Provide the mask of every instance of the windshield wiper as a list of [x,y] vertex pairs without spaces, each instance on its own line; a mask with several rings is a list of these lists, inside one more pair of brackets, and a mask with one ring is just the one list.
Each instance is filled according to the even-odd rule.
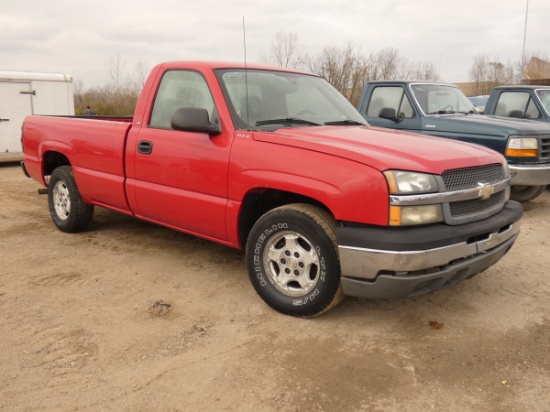
[[273,124],[284,123],[289,123],[304,124],[318,126],[321,124],[313,122],[307,120],[296,118],[281,118],[279,119],[274,119],[257,121],[255,125],[257,126]]
[[364,126],[366,124],[352,120],[340,120],[338,121],[333,121],[325,122],[324,125],[360,125]]

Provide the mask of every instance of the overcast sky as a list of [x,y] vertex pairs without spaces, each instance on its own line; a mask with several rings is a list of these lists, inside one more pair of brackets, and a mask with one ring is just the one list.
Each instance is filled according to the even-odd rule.
[[[523,46],[527,0],[464,0],[457,2],[434,0],[399,1],[395,0],[269,0],[198,1],[192,0],[94,0],[90,1],[54,0],[39,2],[35,0],[0,1],[0,70],[16,70],[66,73],[83,82],[85,88],[106,84],[108,80],[107,61],[114,56],[121,56],[126,74],[134,75],[138,61],[150,68],[160,62],[170,60],[210,60],[243,61],[243,16],[246,28],[247,58],[249,62],[257,62],[270,51],[276,32],[295,33],[301,46],[311,55],[317,55],[327,46],[343,47],[350,43],[356,45],[367,56],[387,47],[398,49],[400,55],[412,62],[432,62],[443,81],[451,82],[469,81],[469,72],[475,57],[484,54],[503,63],[521,60]],[[550,55],[549,0],[529,0],[525,48],[527,52],[540,52],[546,56]]]

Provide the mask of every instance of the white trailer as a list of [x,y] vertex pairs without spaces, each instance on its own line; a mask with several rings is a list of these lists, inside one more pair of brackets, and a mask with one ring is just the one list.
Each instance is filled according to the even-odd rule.
[[25,117],[32,114],[47,115],[74,115],[73,80],[70,75],[58,73],[46,73],[15,71],[0,71],[0,162],[16,161],[22,159],[21,134],[21,127]]

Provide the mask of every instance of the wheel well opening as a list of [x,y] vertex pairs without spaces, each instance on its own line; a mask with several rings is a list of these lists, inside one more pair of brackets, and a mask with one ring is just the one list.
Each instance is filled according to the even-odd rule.
[[69,159],[64,155],[58,152],[49,151],[44,154],[44,160],[43,164],[44,170],[44,176],[50,176],[55,169],[60,166],[71,165]]
[[240,245],[244,248],[249,234],[256,221],[265,213],[273,209],[284,205],[296,203],[302,203],[314,205],[330,213],[330,210],[322,203],[312,198],[294,193],[270,189],[263,189],[248,193],[243,202],[239,220],[239,239]]

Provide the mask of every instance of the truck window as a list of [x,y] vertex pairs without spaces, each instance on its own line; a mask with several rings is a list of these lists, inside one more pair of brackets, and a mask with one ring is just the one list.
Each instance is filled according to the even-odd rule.
[[532,98],[529,98],[529,101],[524,117],[528,119],[539,119],[541,116],[541,114]]
[[550,90],[537,90],[536,93],[545,109],[548,115],[549,114],[550,116]]
[[[265,70],[216,70],[216,72],[225,95],[236,129],[256,129],[269,130],[273,128],[273,124],[263,125],[262,122],[284,119],[297,119],[319,125],[329,122],[340,121],[351,121],[362,124],[364,120],[346,98],[339,93],[327,82],[321,78],[313,75]],[[304,126],[304,123],[294,123],[292,127]]]
[[414,112],[411,104],[402,87],[376,87],[373,91],[367,110],[367,117],[379,117],[380,111],[384,108],[393,108],[398,116],[401,118],[410,118],[414,117]]
[[229,95],[230,101],[236,113],[243,122],[251,126],[255,126],[256,122],[269,119],[289,117],[288,110],[283,89],[276,75],[269,76],[265,73],[258,74],[254,70],[243,74],[239,71],[223,73],[222,79]]
[[166,72],[161,81],[155,100],[149,124],[150,127],[156,128],[171,129],[171,119],[173,114],[177,109],[189,107],[206,109],[212,117],[215,113],[215,108],[213,99],[205,79],[198,72],[181,70],[172,70]]
[[468,113],[475,112],[474,106],[462,92],[456,87],[443,84],[419,84],[410,85],[414,97],[423,111],[427,115],[436,115],[458,113]]
[[307,82],[301,81],[298,88],[299,79],[286,78],[282,75],[265,72],[249,71],[243,82],[243,75],[238,72],[232,72],[224,73],[222,77],[237,114],[245,123],[251,126],[255,126],[256,122],[271,119],[291,117],[301,117],[308,118],[312,114],[321,114],[327,111],[327,101],[315,87],[308,87]]
[[529,92],[502,92],[497,103],[494,115],[510,117],[523,118],[538,119],[541,115],[535,104],[530,97]]

